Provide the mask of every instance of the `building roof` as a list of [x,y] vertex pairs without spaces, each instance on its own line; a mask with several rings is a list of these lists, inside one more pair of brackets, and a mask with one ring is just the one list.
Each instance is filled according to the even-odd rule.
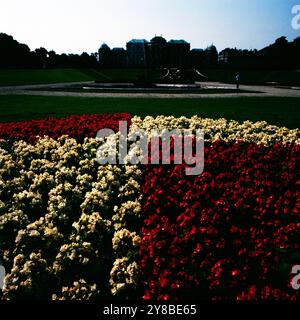
[[173,39],[169,41],[169,43],[174,44],[189,44],[187,41],[183,40],[173,40]]
[[211,46],[207,47],[207,49],[205,50],[210,51],[217,51],[217,48],[212,44]]
[[113,51],[125,51],[125,49],[121,47],[116,47],[111,50]]
[[105,43],[103,43],[100,48],[101,49],[110,49],[108,45]]
[[197,52],[203,52],[204,50],[200,48],[195,48],[190,51]]
[[144,39],[133,39],[128,42],[129,43],[136,43],[134,44],[140,43],[141,44],[148,43],[148,41]]
[[155,36],[155,37],[151,39],[151,43],[159,44],[163,44],[167,43],[166,39],[161,36]]

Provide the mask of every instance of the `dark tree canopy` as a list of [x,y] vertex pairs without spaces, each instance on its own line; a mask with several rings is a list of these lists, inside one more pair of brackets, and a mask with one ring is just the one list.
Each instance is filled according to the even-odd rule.
[[48,51],[44,48],[39,48],[31,51],[27,45],[19,43],[19,42],[13,39],[13,37],[3,33],[0,33],[0,68],[67,68],[71,67],[78,68],[92,68],[97,66],[97,60],[95,55],[84,53],[80,55],[76,54],[57,54],[53,51]]
[[[196,49],[189,51],[187,67],[199,68],[209,66],[214,67],[226,65],[229,68],[274,68],[278,69],[291,68],[291,69],[300,68],[300,36],[290,43],[285,36],[276,39],[274,43],[260,50],[245,50],[234,48],[226,48],[218,54],[217,50],[213,45],[204,50]],[[4,33],[0,33],[0,68],[81,68],[95,68],[101,66],[98,61],[96,53],[89,54],[85,52],[81,54],[56,54],[53,50],[49,51],[44,48],[38,48],[33,51],[25,44],[21,44],[12,37]],[[117,60],[115,68],[120,65]]]

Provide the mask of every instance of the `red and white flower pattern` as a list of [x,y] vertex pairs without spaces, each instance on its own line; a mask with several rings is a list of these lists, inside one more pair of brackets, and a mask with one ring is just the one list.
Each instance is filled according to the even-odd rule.
[[[59,120],[53,118],[14,123],[0,123],[0,258],[6,270],[5,286],[0,294],[3,299],[102,299],[111,297],[167,300],[184,298],[197,299],[263,300],[298,299],[300,294],[290,287],[292,266],[300,263],[299,239],[300,217],[300,131],[268,125],[264,122],[254,123],[199,118],[149,117],[143,119],[126,114],[72,116]],[[128,121],[129,133],[141,128],[150,133],[152,129],[203,129],[205,133],[205,170],[200,176],[185,176],[185,165],[99,165],[95,158],[100,141],[95,139],[97,131],[104,128],[113,129],[117,134],[119,121]]]

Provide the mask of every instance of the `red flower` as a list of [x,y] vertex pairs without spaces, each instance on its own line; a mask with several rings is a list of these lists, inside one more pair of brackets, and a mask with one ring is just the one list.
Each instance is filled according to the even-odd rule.
[[131,120],[131,115],[124,113],[118,114],[102,114],[80,115],[72,115],[66,118],[58,119],[50,117],[47,119],[16,122],[6,123],[0,123],[0,139],[13,140],[20,140],[20,139],[32,142],[36,141],[38,136],[49,136],[53,138],[57,138],[63,135],[67,135],[80,141],[83,141],[85,137],[96,137],[97,132],[102,129],[105,128],[111,129],[118,133],[119,129],[119,121],[127,121],[130,126]]
[[[185,176],[184,165],[154,166],[146,167],[142,189],[144,196],[143,210],[145,219],[141,232],[142,238],[140,251],[141,265],[147,287],[145,292],[153,299],[185,299],[190,291],[194,298],[247,300],[270,299],[286,299],[293,300],[299,297],[299,292],[292,290],[289,284],[291,267],[295,264],[300,264],[299,258],[300,200],[299,182],[300,178],[300,145],[275,145],[271,147],[244,143],[228,144],[218,141],[205,147],[205,172],[199,176]],[[157,257],[165,259],[158,262]]]

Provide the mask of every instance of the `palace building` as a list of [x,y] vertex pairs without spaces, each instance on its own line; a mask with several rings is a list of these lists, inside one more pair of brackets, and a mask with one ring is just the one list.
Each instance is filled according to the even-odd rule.
[[217,63],[218,55],[214,46],[209,47],[205,50],[199,49],[195,49],[191,50],[191,44],[184,40],[167,40],[161,36],[156,36],[149,41],[142,39],[133,39],[127,42],[126,46],[126,50],[122,48],[116,48],[110,49],[107,44],[103,44],[100,48],[98,54],[98,58],[99,62],[102,67],[114,67],[145,68],[180,68],[184,69],[194,67],[199,67],[203,64],[212,64]]

